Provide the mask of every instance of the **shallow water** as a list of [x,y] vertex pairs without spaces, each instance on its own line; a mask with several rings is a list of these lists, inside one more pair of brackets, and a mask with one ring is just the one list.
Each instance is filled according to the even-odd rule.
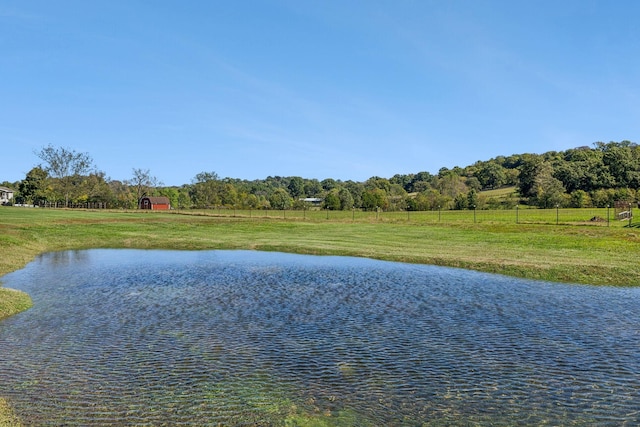
[[455,269],[340,257],[319,257],[246,251],[179,252],[175,251],[94,250],[45,254],[24,269],[3,277],[3,285],[31,293],[35,307],[0,323],[0,396],[6,397],[27,425],[105,425],[109,424],[224,425],[399,425],[636,425],[640,423],[640,290],[541,283]]

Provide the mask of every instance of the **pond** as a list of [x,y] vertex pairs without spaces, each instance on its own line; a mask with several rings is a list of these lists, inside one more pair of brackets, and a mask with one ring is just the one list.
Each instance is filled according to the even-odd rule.
[[3,277],[3,285],[31,293],[35,307],[0,323],[0,392],[28,425],[76,425],[139,424],[154,425],[274,425],[359,426],[601,424],[640,424],[640,289],[567,285],[523,280],[456,269],[342,257],[322,257],[248,251],[182,251],[90,250],[44,254],[25,268]]

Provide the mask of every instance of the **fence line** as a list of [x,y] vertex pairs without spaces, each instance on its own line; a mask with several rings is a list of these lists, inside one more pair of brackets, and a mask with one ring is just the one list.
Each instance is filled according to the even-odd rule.
[[[541,209],[517,206],[512,209],[480,210],[442,210],[420,211],[365,211],[357,209],[347,210],[308,209],[302,210],[248,209],[239,209],[231,207],[218,207],[207,209],[174,209],[168,212],[175,213],[227,217],[263,218],[316,221],[327,220],[361,222],[384,222],[425,224],[488,223],[521,224],[591,225],[596,226],[633,226],[634,211],[631,207],[623,212],[612,208],[561,208]],[[107,202],[87,202],[69,205],[68,208],[79,209],[110,209]],[[42,208],[64,208],[64,202],[41,202],[38,206]]]
[[74,203],[69,203],[66,207],[64,202],[56,202],[40,201],[37,206],[41,208],[60,208],[83,209],[110,209],[109,204],[105,202],[96,202]]
[[632,224],[633,212],[625,214],[624,218],[616,218],[614,208],[560,208],[546,209],[524,208],[520,207],[508,210],[444,210],[422,211],[366,211],[358,210],[340,211],[313,209],[307,210],[281,210],[217,209],[195,209],[175,210],[171,212],[178,213],[225,217],[232,217],[320,221],[384,222],[425,224],[488,223],[519,224],[584,225],[597,226],[619,226]]

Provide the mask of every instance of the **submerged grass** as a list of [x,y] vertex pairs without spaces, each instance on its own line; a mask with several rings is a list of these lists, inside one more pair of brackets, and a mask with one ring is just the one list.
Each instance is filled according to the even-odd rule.
[[[640,230],[617,222],[610,225],[567,224],[569,215],[579,221],[604,212],[569,211],[544,214],[554,216],[559,224],[515,223],[512,213],[478,214],[474,218],[470,212],[446,213],[448,222],[438,212],[401,214],[393,215],[356,212],[337,213],[315,212],[259,215],[255,212],[206,212],[186,214],[143,212],[26,209],[3,207],[0,211],[0,275],[22,268],[42,252],[99,248],[175,249],[184,250],[227,249],[248,249],[322,255],[342,255],[455,267],[549,281],[618,286],[640,286],[640,270],[636,267],[640,251]],[[0,319],[30,307],[29,295],[0,287]],[[0,398],[0,426],[14,426],[20,424],[6,403]],[[520,213],[519,220],[534,218]]]
[[22,425],[19,419],[14,413],[8,404],[4,399],[0,398],[0,427],[21,427]]

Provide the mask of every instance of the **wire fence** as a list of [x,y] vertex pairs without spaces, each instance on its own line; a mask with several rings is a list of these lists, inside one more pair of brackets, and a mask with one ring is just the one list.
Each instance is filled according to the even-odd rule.
[[441,223],[445,224],[460,223],[533,224],[601,226],[633,226],[633,211],[626,212],[621,215],[612,208],[564,208],[542,209],[516,207],[509,210],[444,210],[422,211],[364,211],[360,210],[340,211],[315,209],[303,210],[256,210],[225,208],[205,209],[174,210],[173,213],[227,217],[262,218],[282,219],[308,221],[332,221],[375,222],[429,224]]
[[[223,217],[266,218],[311,221],[337,221],[430,224],[440,223],[444,224],[467,223],[523,224],[580,225],[615,227],[640,227],[640,222],[636,224],[633,222],[635,210],[630,203],[623,210],[614,207],[598,208],[560,208],[542,209],[517,206],[512,209],[502,209],[488,210],[484,209],[462,210],[400,211],[364,211],[359,209],[345,210],[333,210],[314,208],[299,210],[251,209],[239,209],[223,206],[206,209],[173,209],[167,212],[178,214],[201,215]],[[68,207],[77,209],[110,209],[107,203],[83,203]],[[38,206],[42,208],[65,208],[63,203],[47,203]]]

